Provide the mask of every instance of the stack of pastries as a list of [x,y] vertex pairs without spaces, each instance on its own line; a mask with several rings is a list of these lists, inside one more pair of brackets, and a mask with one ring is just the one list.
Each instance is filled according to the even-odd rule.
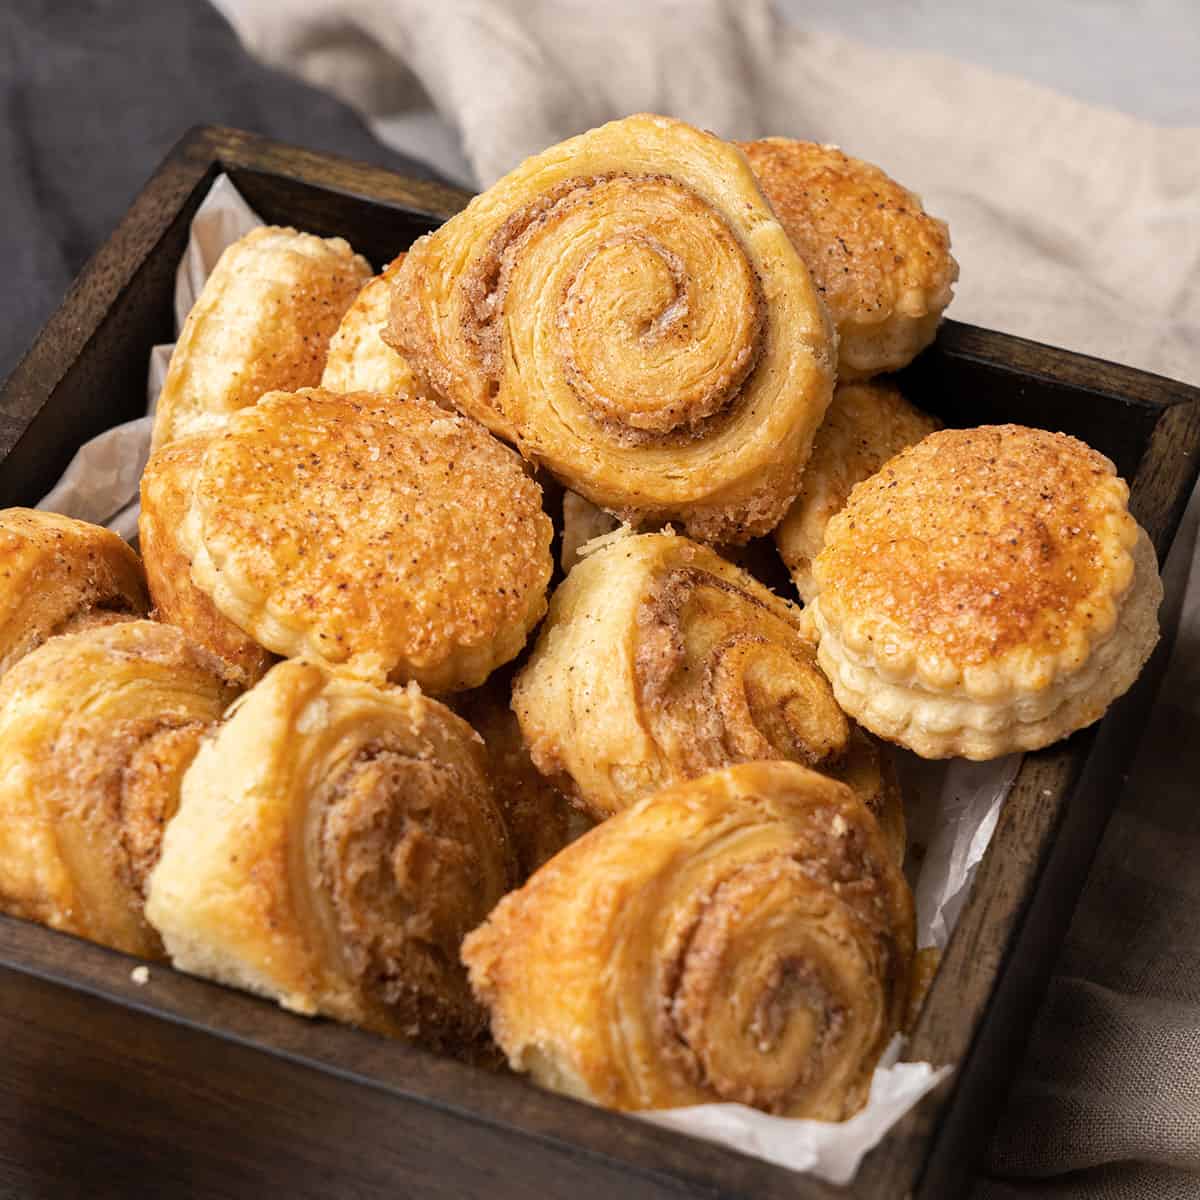
[[864,1104],[875,1064],[913,1000],[915,929],[905,862],[905,807],[890,748],[978,759],[1044,746],[1094,721],[1134,680],[1157,638],[1158,564],[1110,462],[1070,436],[1014,426],[945,430],[887,379],[931,342],[958,273],[945,225],[880,170],[831,148],[777,138],[738,146],[668,118],[640,114],[586,133],[527,161],[377,274],[343,240],[262,228],[226,250],[183,329],[159,404],[142,493],[140,560],[115,534],[45,512],[0,513],[0,909],[316,1013],[483,1063],[500,1059],[552,1089],[625,1110],[733,1100],[776,1114],[842,1120]]

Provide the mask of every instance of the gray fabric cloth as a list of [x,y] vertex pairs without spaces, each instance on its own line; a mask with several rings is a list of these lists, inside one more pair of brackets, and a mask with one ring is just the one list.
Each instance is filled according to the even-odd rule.
[[103,241],[170,146],[194,123],[227,123],[296,143],[370,160],[428,178],[428,168],[383,146],[369,133],[358,116],[336,100],[254,60],[243,50],[225,20],[203,0],[4,0],[0,5],[0,262],[4,263],[5,285],[0,291],[0,380],[10,372],[89,255]]
[[[1200,383],[1200,129],[1165,130],[935,55],[889,53],[827,35],[782,28],[765,3],[505,0],[444,0],[434,9],[415,0],[218,0],[248,44],[268,60],[330,88],[360,108],[381,136],[432,155],[449,173],[486,184],[530,152],[594,124],[639,109],[669,112],[733,137],[777,133],[835,142],[888,168],[949,220],[963,276],[952,312],[960,318]],[[1193,574],[1190,601],[1161,703],[1078,910],[1006,1115],[982,1168],[977,1197],[1200,1197],[1200,825],[1196,794],[1200,781],[1200,569],[1193,564],[1196,504],[1171,568]]]

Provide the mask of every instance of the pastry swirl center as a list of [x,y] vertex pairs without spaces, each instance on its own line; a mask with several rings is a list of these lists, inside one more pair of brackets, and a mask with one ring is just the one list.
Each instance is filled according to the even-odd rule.
[[509,218],[495,235],[483,260],[466,282],[465,333],[476,346],[485,372],[498,381],[509,352],[505,342],[529,337],[557,362],[561,392],[578,412],[618,443],[677,443],[699,437],[706,423],[732,408],[763,352],[767,311],[759,279],[746,251],[724,216],[682,182],[659,175],[609,175],[564,181]]
[[463,936],[486,915],[486,883],[482,861],[488,831],[477,827],[455,771],[441,763],[373,742],[363,747],[325,780],[316,799],[320,807],[319,867],[340,935],[341,954],[349,972],[380,1005],[440,1008],[448,995],[463,1014],[475,1012],[457,954]]
[[787,621],[735,584],[697,568],[676,567],[658,579],[639,609],[637,670],[642,697],[656,741],[692,775],[735,761],[787,759],[815,766],[839,755],[846,748],[850,728],[816,662],[814,649]]
[[814,884],[794,860],[770,858],[746,864],[715,887],[666,975],[669,988],[664,1007],[675,1059],[694,1082],[722,1099],[785,1113],[800,1094],[836,1074],[839,1059],[853,1060],[859,1040],[876,1032],[854,988],[870,994],[869,972],[855,943],[829,936],[819,920],[822,901],[814,896]]

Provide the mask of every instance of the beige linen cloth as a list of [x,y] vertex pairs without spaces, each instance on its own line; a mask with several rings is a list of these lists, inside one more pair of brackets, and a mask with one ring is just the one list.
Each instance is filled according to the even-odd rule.
[[[924,197],[928,209],[948,220],[963,273],[952,312],[957,318],[1200,384],[1200,129],[1165,129],[1077,102],[1034,85],[930,54],[893,53],[782,25],[765,0],[586,0],[217,0],[244,41],[258,56],[331,90],[361,110],[381,137],[468,184],[487,185],[532,152],[591,126],[639,109],[673,114],[730,137],[783,134],[833,143],[879,164]],[[1200,562],[1192,561],[1198,505],[1193,504],[1169,569],[1189,583],[1170,668],[1151,726],[1077,912],[1002,1124],[981,1167],[977,1197],[1200,1197]]]

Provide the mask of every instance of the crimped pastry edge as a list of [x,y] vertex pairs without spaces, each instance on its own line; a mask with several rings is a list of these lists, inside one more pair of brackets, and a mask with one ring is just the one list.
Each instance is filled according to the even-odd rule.
[[[252,640],[283,659],[308,659],[336,672],[378,684],[414,682],[434,696],[481,686],[493,670],[516,657],[547,610],[546,588],[531,590],[520,619],[473,643],[454,643],[451,653],[439,659],[436,655],[398,655],[392,662],[376,651],[364,651],[336,661],[325,653],[318,633],[294,620],[291,613],[281,611],[272,594],[261,594],[252,587],[241,587],[236,577],[213,559],[206,542],[203,512],[196,486],[191,487],[189,508],[178,530],[179,545],[191,560],[191,582],[210,598],[215,609]],[[278,391],[264,394],[263,401],[275,396],[304,396],[322,389],[301,389],[294,393]],[[206,467],[203,459],[195,475],[198,481]],[[552,563],[547,547],[547,578]]]
[[966,686],[938,694],[925,688],[915,674],[904,684],[885,679],[870,664],[859,660],[834,631],[824,625],[817,605],[812,606],[820,635],[818,662],[829,678],[839,704],[865,728],[926,758],[962,757],[982,762],[1011,752],[1039,749],[1099,720],[1110,704],[1133,684],[1158,640],[1157,612],[1163,593],[1155,552],[1148,535],[1139,527],[1133,555],[1135,578],[1120,602],[1116,627],[1076,670],[1061,674],[1049,687],[1034,692],[1013,681],[1001,696],[973,697]]
[[[1134,551],[1143,532],[1128,511],[1129,485],[1114,472],[1094,485],[1108,497],[1107,510],[1096,516],[1096,529],[1114,552],[1111,567],[1113,586],[1105,593],[1095,588],[1086,598],[1088,616],[1068,630],[1058,651],[1038,655],[1028,645],[1018,645],[999,658],[982,665],[965,665],[935,651],[922,650],[881,611],[847,611],[842,596],[823,579],[822,563],[846,525],[853,529],[854,502],[861,489],[869,487],[875,476],[855,486],[846,505],[828,521],[824,548],[812,563],[818,593],[809,605],[820,637],[835,636],[844,650],[843,657],[869,670],[877,679],[903,687],[914,686],[937,694],[954,690],[958,695],[983,702],[998,702],[1009,696],[1050,687],[1053,681],[1083,668],[1092,653],[1116,633],[1122,603],[1133,587],[1135,575]],[[898,461],[912,450],[912,446],[892,460]]]

